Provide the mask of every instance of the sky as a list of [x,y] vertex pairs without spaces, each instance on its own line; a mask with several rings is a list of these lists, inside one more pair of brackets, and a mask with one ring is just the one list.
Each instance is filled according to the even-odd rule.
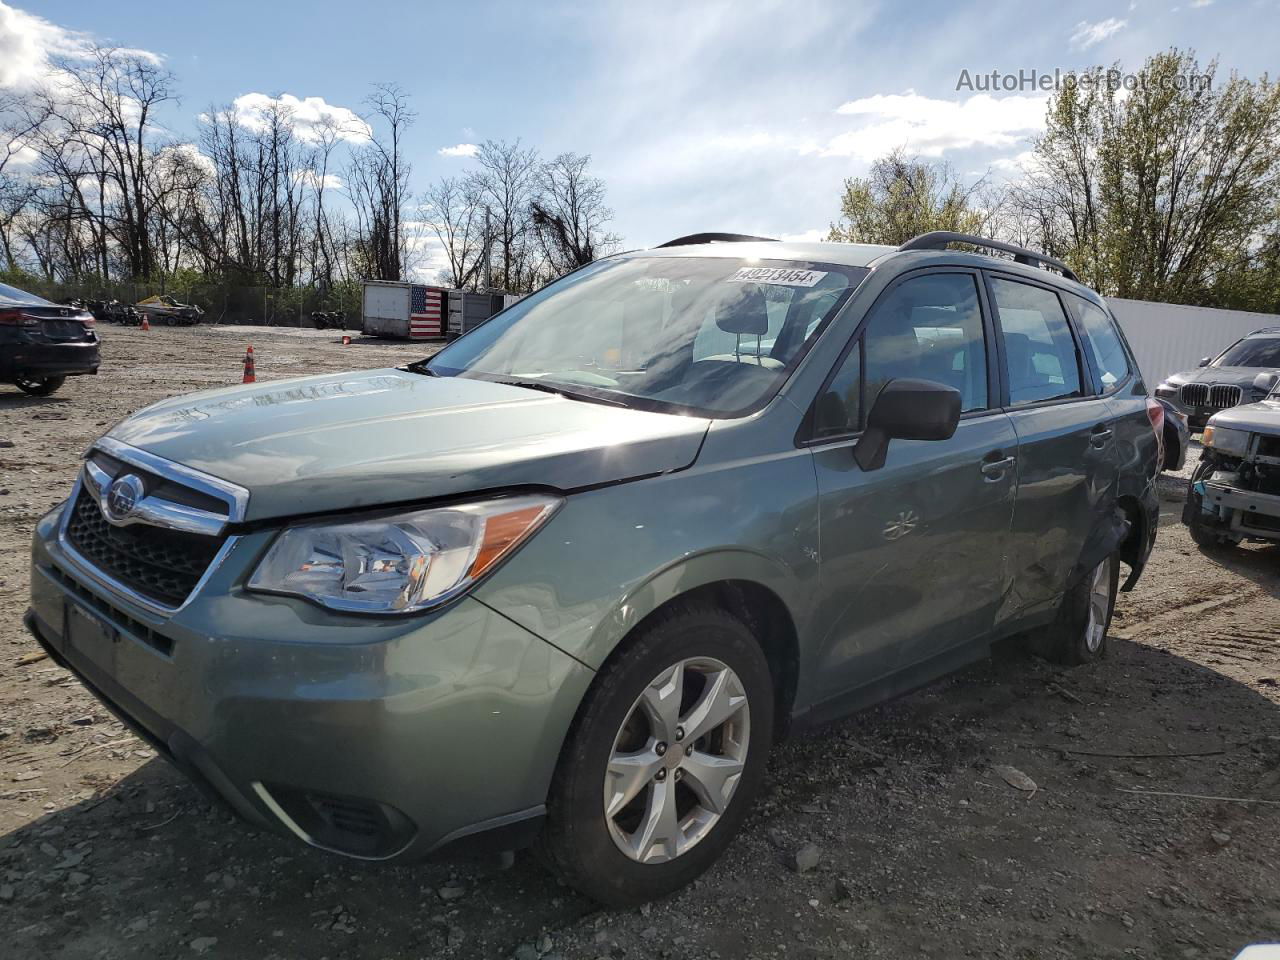
[[827,0],[631,0],[433,3],[392,0],[272,0],[171,3],[70,0],[0,4],[0,87],[20,85],[41,71],[42,58],[90,40],[151,52],[177,75],[183,101],[168,110],[163,123],[178,136],[195,137],[198,115],[235,101],[247,107],[287,95],[301,119],[355,114],[372,82],[395,81],[408,92],[419,117],[406,143],[416,187],[468,169],[473,145],[489,138],[522,141],[549,156],[564,151],[591,154],[595,173],[606,181],[616,230],[630,247],[643,247],[704,229],[818,239],[836,216],[843,178],[864,174],[874,159],[894,148],[949,162],[964,176],[1012,176],[1043,120],[1047,92],[1036,89],[981,91],[982,75],[1081,69],[1097,64],[1135,69],[1152,53],[1178,46],[1251,78],[1279,68],[1280,0],[1194,0],[1039,4],[996,0],[904,3]]

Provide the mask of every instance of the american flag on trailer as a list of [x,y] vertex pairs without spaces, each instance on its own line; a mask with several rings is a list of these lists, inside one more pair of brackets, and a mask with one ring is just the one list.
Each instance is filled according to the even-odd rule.
[[409,336],[410,340],[438,338],[442,336],[442,308],[444,291],[439,288],[413,284],[410,293],[410,315]]

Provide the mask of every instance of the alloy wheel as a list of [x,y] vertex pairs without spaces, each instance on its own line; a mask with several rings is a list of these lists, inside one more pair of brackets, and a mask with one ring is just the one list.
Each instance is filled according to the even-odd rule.
[[746,764],[750,737],[750,710],[744,685],[732,669],[715,658],[700,657],[679,661],[653,679],[633,704],[614,741],[603,784],[603,806],[610,833],[619,850],[632,860],[649,864],[665,862],[680,856],[708,835],[729,806]]

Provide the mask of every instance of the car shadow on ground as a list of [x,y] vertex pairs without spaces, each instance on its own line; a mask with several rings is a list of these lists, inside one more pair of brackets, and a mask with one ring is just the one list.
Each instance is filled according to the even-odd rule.
[[50,396],[33,396],[21,391],[16,387],[7,387],[0,385],[0,409],[25,409],[47,407],[53,409],[72,402],[71,397],[54,395]]
[[[0,867],[11,898],[0,907],[12,957],[175,956],[210,950],[216,956],[501,957],[549,932],[565,956],[742,956],[785,929],[789,956],[936,955],[942,919],[954,955],[992,955],[1015,943],[1013,954],[1119,956],[1137,946],[1147,956],[1229,956],[1280,917],[1269,901],[1280,819],[1276,807],[1161,796],[1148,791],[1279,800],[1276,702],[1199,664],[1144,645],[1120,641],[1104,663],[1065,670],[1024,654],[1007,653],[900,699],[778,746],[771,759],[768,791],[721,862],[691,888],[644,911],[605,911],[554,881],[528,853],[504,869],[498,862],[461,861],[390,867],[336,858],[283,837],[253,832],[205,800],[162,760],[152,760],[99,795],[45,815],[0,839]],[[820,866],[801,874],[787,864],[802,843],[819,845]],[[1031,795],[992,772],[1013,765],[1036,782]],[[447,780],[424,776],[424,789],[447,789]],[[1217,909],[1224,889],[1234,891],[1231,911]],[[1228,845],[1207,839],[1220,829],[1235,838]]]
[[1215,576],[1222,576],[1224,572],[1229,572],[1254,582],[1272,597],[1280,597],[1280,542],[1235,545],[1222,545],[1196,549]]

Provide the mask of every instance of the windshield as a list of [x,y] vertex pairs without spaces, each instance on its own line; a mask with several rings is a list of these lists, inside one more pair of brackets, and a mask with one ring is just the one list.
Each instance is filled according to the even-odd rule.
[[869,269],[811,262],[651,256],[602,261],[583,268],[520,302],[439,352],[427,365],[433,374],[527,383],[562,389],[572,395],[646,409],[721,417],[742,416],[762,407],[776,392]]
[[1252,337],[1240,341],[1228,349],[1212,363],[1216,367],[1232,366],[1249,367],[1271,367],[1280,368],[1280,337]]

